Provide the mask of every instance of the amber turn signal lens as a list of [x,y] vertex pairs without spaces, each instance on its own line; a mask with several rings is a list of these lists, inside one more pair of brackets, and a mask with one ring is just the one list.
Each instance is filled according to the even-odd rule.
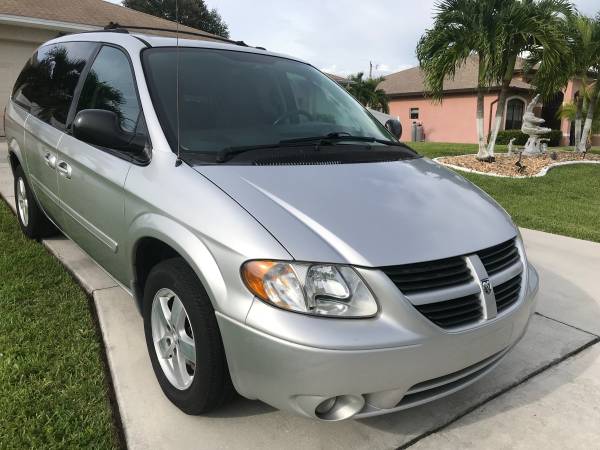
[[255,295],[265,301],[269,300],[267,293],[266,293],[263,281],[265,275],[272,267],[276,265],[276,262],[270,261],[248,261],[242,268],[242,277],[249,290]]

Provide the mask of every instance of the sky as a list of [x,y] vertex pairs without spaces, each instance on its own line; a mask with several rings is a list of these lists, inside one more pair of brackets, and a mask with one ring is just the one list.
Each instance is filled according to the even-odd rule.
[[[229,26],[231,39],[244,41],[250,45],[265,47],[269,50],[294,56],[309,62],[324,71],[344,76],[361,71],[368,74],[371,61],[373,65],[373,76],[383,75],[402,70],[416,65],[415,49],[418,39],[432,23],[434,0],[255,0],[251,1],[237,0],[205,0],[209,8],[216,8]],[[600,2],[596,0],[575,0],[574,4],[583,14],[594,15],[600,11]],[[108,0],[119,4],[121,0]]]

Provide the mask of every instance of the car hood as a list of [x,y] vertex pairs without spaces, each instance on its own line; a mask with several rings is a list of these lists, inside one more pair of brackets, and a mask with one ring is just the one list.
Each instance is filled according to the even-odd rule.
[[370,267],[405,264],[444,258],[477,251],[513,238],[517,232],[511,220],[502,208],[485,193],[458,175],[425,158],[405,161],[355,164],[255,166],[220,165],[216,166],[195,166],[196,170],[210,180],[236,201],[270,232],[296,260],[346,263]]

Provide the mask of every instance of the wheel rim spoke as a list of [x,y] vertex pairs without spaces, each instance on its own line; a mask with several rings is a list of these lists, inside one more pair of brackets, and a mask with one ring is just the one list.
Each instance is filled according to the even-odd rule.
[[158,298],[158,299],[160,303],[160,308],[162,313],[162,317],[167,325],[170,325],[171,321],[171,310],[170,310],[168,305],[169,301],[174,296],[167,295],[163,295]]
[[179,343],[178,347],[179,351],[185,359],[187,361],[193,364],[197,363],[196,362],[196,349],[194,339],[188,336],[184,332],[179,339]]
[[183,327],[183,323],[186,316],[183,305],[178,297],[174,297],[172,306],[171,311],[171,324],[175,329],[179,329]]
[[183,371],[185,371],[185,363],[182,357],[179,352],[174,352],[173,356],[171,359],[173,370],[173,374],[179,385],[181,386],[185,385],[185,380]]

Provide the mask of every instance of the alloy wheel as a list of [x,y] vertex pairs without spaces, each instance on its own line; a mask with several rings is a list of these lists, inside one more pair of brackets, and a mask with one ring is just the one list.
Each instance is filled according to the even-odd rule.
[[19,215],[23,225],[27,228],[29,221],[29,208],[25,183],[23,178],[18,178],[17,183],[17,203]]
[[184,306],[179,297],[172,290],[164,288],[159,290],[154,297],[151,314],[151,327],[154,346],[159,363],[166,377],[175,388],[182,390],[187,389],[193,381],[196,365],[196,348],[194,336],[189,318]]

